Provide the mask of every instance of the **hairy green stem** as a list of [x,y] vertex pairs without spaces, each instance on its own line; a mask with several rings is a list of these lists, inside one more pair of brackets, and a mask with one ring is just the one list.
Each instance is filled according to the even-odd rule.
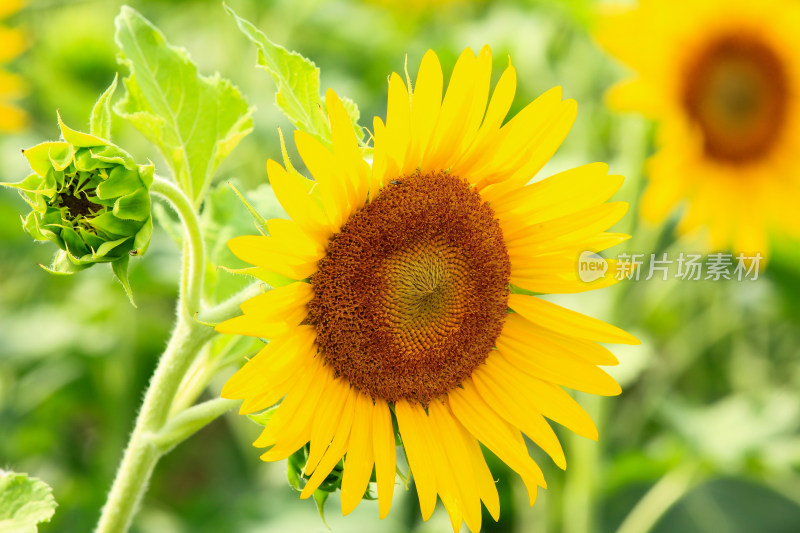
[[165,450],[163,443],[157,445],[153,439],[164,427],[168,420],[171,406],[182,379],[197,354],[208,341],[216,335],[213,329],[194,320],[194,315],[200,310],[205,262],[205,255],[203,238],[197,214],[191,202],[181,190],[168,180],[156,176],[150,192],[165,199],[178,212],[185,229],[180,296],[177,305],[177,321],[171,337],[152,377],[134,428],[96,529],[96,533],[124,533],[128,529],[145,491],[154,467]]
[[156,176],[151,187],[151,192],[166,199],[171,206],[175,209],[180,217],[185,229],[185,236],[183,256],[183,263],[179,301],[179,312],[183,314],[186,319],[192,319],[201,309],[202,292],[205,267],[205,253],[203,237],[198,216],[189,198],[172,182],[163,178]]
[[191,362],[193,356],[215,333],[209,328],[180,318],[152,378],[137,420],[96,529],[96,533],[123,533],[128,529],[145,491],[153,470],[162,453],[161,449],[152,442],[151,435],[160,431],[166,422],[171,403],[181,379]]

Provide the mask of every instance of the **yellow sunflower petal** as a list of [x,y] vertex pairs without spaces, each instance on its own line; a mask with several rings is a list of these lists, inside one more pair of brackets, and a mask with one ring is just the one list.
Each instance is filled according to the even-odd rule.
[[314,472],[301,492],[300,498],[305,499],[311,496],[326,478],[332,470],[345,454],[349,441],[350,433],[355,413],[356,396],[361,394],[354,389],[350,389],[334,438],[318,465],[314,470]]
[[332,379],[332,374],[321,362],[320,358],[314,358],[311,367],[306,369],[301,378],[288,393],[258,439],[252,444],[257,447],[273,446],[260,457],[265,461],[274,461],[284,459],[305,445],[311,439],[311,427],[318,404],[327,385]]
[[498,352],[504,357],[494,357],[487,361],[486,370],[494,376],[495,380],[506,384],[518,394],[526,394],[528,398],[544,416],[566,427],[576,433],[592,440],[597,440],[598,434],[596,427],[589,416],[572,397],[557,385],[540,379],[526,372],[520,372],[521,368],[515,364],[519,359],[511,359],[502,351]]
[[391,506],[396,472],[396,445],[390,410],[386,401],[377,400],[373,409],[373,439],[376,477],[379,501],[379,515],[381,519],[387,516]]
[[503,331],[497,340],[497,347],[505,356],[525,365],[522,369],[535,377],[587,393],[613,396],[621,393],[621,388],[614,379],[598,367],[576,357],[567,351],[559,349],[557,344],[548,342],[544,337],[526,337],[523,341],[516,333],[526,327],[520,324],[524,319],[512,314],[507,320]]
[[499,218],[504,234],[509,233],[508,242],[509,248],[519,248],[523,250],[538,249],[551,249],[561,243],[585,239],[609,228],[623,217],[628,209],[628,204],[624,202],[610,202],[590,207],[581,211],[539,223],[527,225],[522,228],[511,226],[504,224],[505,220],[500,213]]
[[[232,238],[227,244],[234,255],[246,262],[293,279],[305,279],[315,272],[317,259],[313,259],[309,256],[303,256],[295,255],[291,249],[281,248],[279,243],[274,238],[265,236],[246,235]],[[282,251],[276,251],[279,247]]]
[[[406,159],[411,140],[411,117],[410,96],[405,84],[398,74],[394,73],[390,76],[389,85],[385,136],[378,134],[377,128],[375,132],[376,137],[375,144],[377,150],[379,146],[385,150],[387,155],[398,167],[402,167]],[[395,176],[388,176],[384,184]]]
[[480,530],[481,524],[481,498],[478,488],[477,480],[468,448],[461,435],[458,425],[446,407],[441,402],[432,402],[429,407],[429,415],[430,421],[440,435],[446,435],[446,450],[444,454],[447,459],[459,499],[458,505],[463,514],[464,520],[470,530],[476,532]]
[[[489,406],[512,425],[517,427],[546,452],[560,468],[566,469],[566,461],[562,447],[555,433],[547,422],[524,395],[514,395],[512,390],[506,389],[503,383],[498,383],[492,374],[480,367],[472,375],[472,379],[479,393]],[[488,357],[499,357],[495,354]]]
[[423,56],[417,76],[414,90],[411,96],[411,144],[402,169],[403,174],[410,174],[421,164],[424,151],[432,135],[439,116],[442,98],[443,76],[439,60],[434,51],[430,50]]
[[474,469],[481,499],[492,517],[495,521],[499,521],[500,506],[499,497],[494,478],[486,462],[478,440],[460,423],[455,419],[461,436],[465,443],[467,448],[467,452]]
[[270,159],[267,163],[267,170],[272,188],[281,205],[289,216],[305,230],[311,234],[320,234],[328,225],[328,219],[319,205],[310,194],[312,182],[294,174],[288,172],[278,163]]
[[437,488],[436,483],[435,471],[430,463],[428,452],[425,445],[426,441],[423,431],[416,422],[415,410],[422,410],[420,406],[411,404],[405,400],[400,400],[395,405],[395,412],[403,443],[410,469],[414,476],[423,520],[428,520],[432,514],[436,503]]
[[453,165],[455,173],[463,173],[473,165],[478,159],[484,155],[484,150],[494,141],[507,114],[513,102],[516,86],[516,72],[509,59],[509,65],[502,74],[494,90],[481,126],[474,139],[468,147]]
[[568,337],[575,337],[599,342],[629,344],[640,344],[639,340],[623,330],[594,318],[572,311],[540,298],[518,294],[511,294],[508,303],[509,307],[534,324],[554,331]]
[[420,435],[431,464],[436,481],[436,489],[449,516],[454,533],[460,531],[464,515],[462,505],[463,497],[446,453],[442,447],[439,435],[429,415],[425,413],[425,410],[420,408],[412,411],[416,426],[420,429]]
[[28,122],[28,117],[26,113],[17,107],[0,101],[0,132],[16,132],[23,128]]
[[240,410],[241,414],[258,410],[271,406],[283,397],[299,371],[313,356],[313,345],[315,334],[311,326],[299,326],[283,336],[272,341],[228,380],[223,388],[221,396],[231,399],[246,399]]
[[605,202],[621,187],[624,177],[616,175],[607,175],[608,166],[603,163],[595,163],[571,169],[513,191],[500,195],[493,194],[490,187],[481,194],[491,202],[494,209],[502,212],[515,211],[530,224],[558,218]]
[[333,379],[325,392],[325,400],[317,411],[311,433],[309,456],[303,472],[309,476],[315,469],[336,434],[340,418],[350,392],[350,386],[345,379]]
[[331,126],[332,142],[332,147],[338,166],[345,177],[348,191],[352,191],[350,198],[350,206],[353,211],[360,208],[366,200],[369,187],[370,171],[369,166],[364,160],[355,132],[353,124],[342,102],[333,90],[329,89],[326,94],[326,103]]
[[342,514],[346,515],[353,511],[361,500],[368,486],[374,465],[373,444],[373,400],[368,396],[360,393],[356,398],[356,403],[346,459],[344,465],[344,470],[341,488],[341,498]]
[[447,162],[464,136],[470,135],[469,130],[476,131],[479,125],[480,118],[465,112],[470,110],[475,90],[485,84],[488,91],[488,72],[484,71],[483,79],[479,78],[476,69],[477,61],[472,50],[467,48],[462,53],[456,63],[444,98],[436,127],[426,149],[421,166],[423,173],[448,168]]
[[470,379],[463,382],[463,388],[452,391],[448,396],[450,406],[455,416],[465,428],[504,462],[521,476],[527,488],[531,506],[535,502],[538,486],[546,487],[542,472],[529,455],[519,431],[512,427],[500,417],[485,403]]
[[295,143],[304,163],[317,183],[316,188],[319,192],[321,202],[332,224],[337,228],[341,226],[350,212],[350,199],[344,182],[347,178],[342,176],[334,156],[323,144],[310,134],[297,130],[295,134]]

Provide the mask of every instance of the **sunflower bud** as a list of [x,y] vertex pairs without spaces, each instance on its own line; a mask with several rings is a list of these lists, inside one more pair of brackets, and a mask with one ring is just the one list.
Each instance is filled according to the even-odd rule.
[[111,263],[113,271],[123,284],[130,297],[130,289],[127,279],[127,267],[130,256],[142,255],[148,246],[152,232],[151,203],[149,192],[153,179],[153,165],[137,165],[129,154],[111,143],[96,136],[76,131],[65,126],[59,116],[59,123],[63,140],[58,142],[46,142],[23,151],[34,172],[19,183],[6,185],[18,189],[32,210],[23,220],[23,227],[35,240],[52,241],[61,249],[56,255],[51,266],[44,269],[57,274],[71,274],[97,263]]

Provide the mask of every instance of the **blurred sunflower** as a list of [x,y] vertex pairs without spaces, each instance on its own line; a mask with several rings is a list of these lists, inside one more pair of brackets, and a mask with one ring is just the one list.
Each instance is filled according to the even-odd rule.
[[364,495],[375,469],[381,518],[390,510],[396,466],[394,417],[410,468],[415,478],[423,519],[429,519],[439,494],[457,531],[463,520],[473,532],[481,528],[481,500],[496,520],[499,512],[498,493],[478,443],[482,443],[523,477],[532,506],[545,478],[528,451],[521,430],[564,468],[565,455],[546,417],[590,439],[598,438],[593,421],[561,386],[596,394],[617,395],[621,387],[597,365],[616,365],[615,357],[597,342],[637,343],[636,339],[617,328],[521,292],[552,293],[578,292],[613,284],[611,275],[586,284],[577,277],[577,259],[582,250],[600,251],[626,239],[626,235],[603,232],[625,214],[626,203],[604,203],[621,186],[622,177],[609,175],[605,164],[588,164],[526,186],[557,149],[574,121],[577,107],[573,100],[562,101],[560,87],[546,92],[503,125],[517,86],[515,70],[509,63],[489,99],[492,60],[488,46],[476,56],[469,48],[460,55],[442,101],[443,73],[437,56],[430,50],[421,61],[413,93],[397,73],[390,76],[387,121],[374,119],[374,155],[372,167],[365,161],[343,103],[331,90],[325,96],[332,134],[332,150],[302,131],[295,132],[295,143],[315,182],[272,160],[267,165],[271,185],[290,218],[268,221],[269,236],[241,236],[228,242],[234,254],[256,267],[242,270],[271,281],[277,272],[291,282],[245,302],[242,315],[217,326],[221,332],[273,339],[224,385],[223,397],[245,400],[240,413],[264,410],[284,398],[254,445],[269,448],[262,460],[282,460],[310,442],[302,498],[311,496],[344,456],[341,502],[344,515],[353,510]]
[[[26,48],[26,40],[25,35],[20,29],[10,28],[0,24],[0,131],[7,133],[18,131],[24,127],[27,121],[27,116],[22,110],[12,104],[11,101],[23,95],[25,85],[22,79],[17,75],[9,73],[1,68],[4,64],[9,62],[21,53]],[[21,9],[25,2],[21,0],[0,0],[0,21],[4,20]]]
[[800,201],[800,168],[796,156],[800,148],[800,52],[797,39],[800,28],[800,5],[791,0],[703,0],[677,4],[667,0],[642,1],[639,7],[611,9],[601,21],[596,37],[605,48],[635,70],[639,77],[615,85],[608,94],[610,106],[623,110],[637,110],[659,121],[659,151],[649,162],[650,185],[641,203],[644,218],[659,222],[684,198],[689,204],[678,228],[684,233],[706,225],[709,229],[709,246],[713,249],[732,247],[735,251],[766,254],[768,232],[778,228],[800,235],[800,220],[795,212]]

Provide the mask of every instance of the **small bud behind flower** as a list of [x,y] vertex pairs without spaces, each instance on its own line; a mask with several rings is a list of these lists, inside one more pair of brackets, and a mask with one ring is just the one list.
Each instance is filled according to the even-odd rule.
[[97,263],[111,263],[114,274],[120,279],[133,303],[127,276],[127,269],[130,256],[142,255],[146,251],[152,232],[151,203],[149,189],[153,181],[154,165],[137,165],[128,153],[104,139],[68,128],[58,117],[63,140],[58,142],[46,142],[23,151],[34,172],[19,183],[2,185],[17,188],[32,210],[23,220],[23,227],[34,239],[54,242],[60,249],[47,271],[57,274],[71,274]]

